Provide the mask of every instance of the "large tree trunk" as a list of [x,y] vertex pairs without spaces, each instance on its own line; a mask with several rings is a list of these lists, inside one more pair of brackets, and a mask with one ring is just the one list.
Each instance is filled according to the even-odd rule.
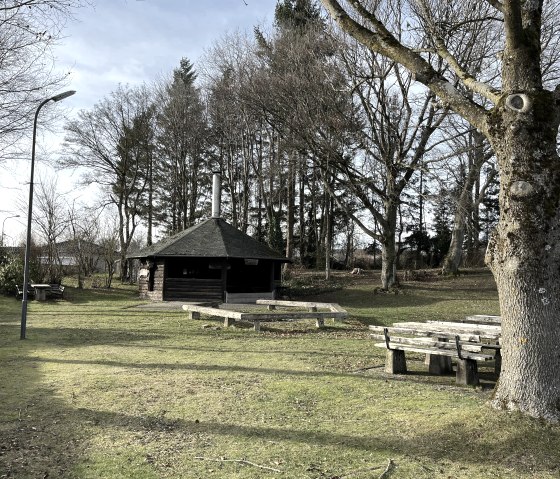
[[462,258],[464,237],[465,233],[464,217],[464,213],[458,210],[456,210],[451,240],[448,252],[443,262],[442,271],[443,274],[457,274]]
[[382,252],[381,279],[382,289],[387,290],[395,284],[395,271],[396,251],[394,237],[392,239],[388,238],[382,242]]
[[[485,161],[483,146],[483,138],[481,133],[475,131],[470,133],[473,146],[469,153],[471,160],[469,163],[469,170],[467,174],[458,199],[455,212],[452,236],[449,249],[443,263],[442,270],[442,274],[457,274],[463,255],[463,244],[465,237],[465,229],[466,221],[470,218],[470,214],[473,210],[478,208],[478,203],[475,205],[473,200],[472,191],[475,184],[480,178],[480,171]],[[478,236],[478,232],[472,234]]]
[[[286,191],[287,189],[287,196],[286,203],[287,201],[286,236],[286,257],[293,260],[294,242],[295,214],[295,177],[294,154],[295,153],[291,152],[288,165]],[[286,271],[291,268],[291,263],[285,263],[284,270]]]
[[500,203],[501,214],[499,224],[490,241],[486,259],[494,274],[498,288],[502,318],[503,342],[503,361],[502,372],[493,402],[496,407],[519,410],[534,416],[557,421],[560,417],[560,161],[556,151],[556,133],[558,129],[558,119],[552,116],[548,107],[553,101],[551,93],[541,92],[522,98],[509,97],[509,103],[515,106],[525,102],[526,112],[516,112],[504,106],[501,121],[492,126],[493,146],[498,158],[501,176]]
[[398,206],[397,202],[387,200],[385,203],[386,221],[381,226],[382,229],[381,234],[382,238],[381,243],[382,257],[381,272],[381,279],[382,289],[386,290],[393,286],[396,282],[396,266],[397,254],[395,242]]

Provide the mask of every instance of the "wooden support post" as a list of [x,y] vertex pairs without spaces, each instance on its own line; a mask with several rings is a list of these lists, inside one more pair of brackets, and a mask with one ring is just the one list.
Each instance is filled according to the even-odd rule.
[[499,376],[501,372],[502,360],[501,354],[501,350],[500,349],[496,349],[495,354],[495,366],[494,371],[495,369],[495,374]]
[[433,354],[427,354],[426,357],[427,363],[429,367],[428,369],[431,374],[441,375],[448,374],[453,372],[451,357]]
[[197,320],[201,319],[200,318],[200,313],[198,312],[193,311],[189,312],[190,319]]
[[226,317],[225,319],[224,317],[224,327],[226,327],[226,328],[234,325],[235,324],[235,320],[234,318],[230,318]]
[[260,330],[260,321],[255,320],[254,323],[254,330],[257,332],[261,331]]
[[319,328],[323,328],[324,326],[324,319],[322,318],[317,318],[316,323],[316,327]]
[[389,374],[403,374],[407,373],[406,363],[405,352],[401,350],[387,350],[385,372]]
[[310,306],[308,309],[309,312],[317,312],[317,307],[315,306]]
[[475,386],[479,384],[478,368],[476,360],[468,359],[458,359],[457,362],[456,383],[460,385],[470,385]]
[[276,309],[276,306],[271,304],[270,303],[267,307],[267,310],[271,311]]
[[[449,374],[453,373],[452,359],[448,356],[444,356],[436,355],[426,354],[425,359],[425,364],[428,365],[429,371],[430,373],[440,375]],[[447,338],[441,337],[436,337],[435,340],[442,342],[448,342]]]

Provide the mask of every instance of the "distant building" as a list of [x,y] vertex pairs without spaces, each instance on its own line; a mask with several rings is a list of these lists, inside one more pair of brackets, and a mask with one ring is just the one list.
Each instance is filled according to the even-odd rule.
[[[107,265],[105,260],[106,252],[103,247],[93,242],[81,240],[69,240],[57,243],[56,242],[55,249],[57,256],[57,262],[63,269],[66,273],[74,273],[78,267],[79,263],[79,257],[84,263],[88,273],[104,273],[107,269]],[[41,264],[48,264],[52,261],[43,249],[43,253],[39,255],[39,260]]]
[[229,302],[249,302],[259,298],[275,298],[276,287],[280,284],[282,264],[290,261],[262,243],[241,232],[220,218],[211,218],[180,233],[134,253],[128,254],[128,258],[137,258],[141,261],[138,276],[139,292],[142,297],[160,301],[173,300],[215,300]]
[[139,290],[141,297],[159,301],[177,300],[194,301],[254,302],[257,298],[274,298],[281,279],[282,264],[291,261],[262,243],[236,229],[220,217],[219,198],[219,177],[214,176],[213,216],[205,221],[155,244],[129,254],[127,258],[136,258],[140,260],[140,267],[138,275]]

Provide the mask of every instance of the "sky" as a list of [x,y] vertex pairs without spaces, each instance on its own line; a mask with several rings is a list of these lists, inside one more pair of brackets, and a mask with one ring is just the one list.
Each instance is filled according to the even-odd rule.
[[[226,33],[251,31],[255,25],[271,25],[277,0],[91,0],[91,4],[76,11],[73,20],[68,21],[63,38],[55,50],[57,70],[70,72],[69,83],[63,90],[76,90],[76,94],[61,102],[48,104],[45,108],[56,108],[60,127],[80,110],[89,110],[100,100],[116,89],[119,83],[133,85],[150,82],[170,73],[179,65],[180,58],[187,57],[196,66],[198,58]],[[0,180],[0,220],[4,227],[4,245],[17,245],[24,238],[27,220],[27,201],[30,170],[30,160],[23,165],[21,161],[4,164]],[[69,197],[88,198],[94,189],[77,188],[79,176],[70,172],[56,173],[53,167],[42,161],[39,153],[36,158],[35,183],[53,176],[57,177],[59,190]],[[37,151],[49,149],[50,157],[56,159],[56,151],[63,138],[63,132],[59,131],[54,137],[38,134]],[[19,214],[20,218],[7,218]]]

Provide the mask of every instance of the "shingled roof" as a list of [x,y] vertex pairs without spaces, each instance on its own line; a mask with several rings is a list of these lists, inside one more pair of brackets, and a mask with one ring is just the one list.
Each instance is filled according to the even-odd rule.
[[262,243],[236,229],[221,218],[211,218],[205,221],[150,246],[129,254],[127,258],[166,257],[203,257],[226,258],[267,259],[287,262],[291,261]]

